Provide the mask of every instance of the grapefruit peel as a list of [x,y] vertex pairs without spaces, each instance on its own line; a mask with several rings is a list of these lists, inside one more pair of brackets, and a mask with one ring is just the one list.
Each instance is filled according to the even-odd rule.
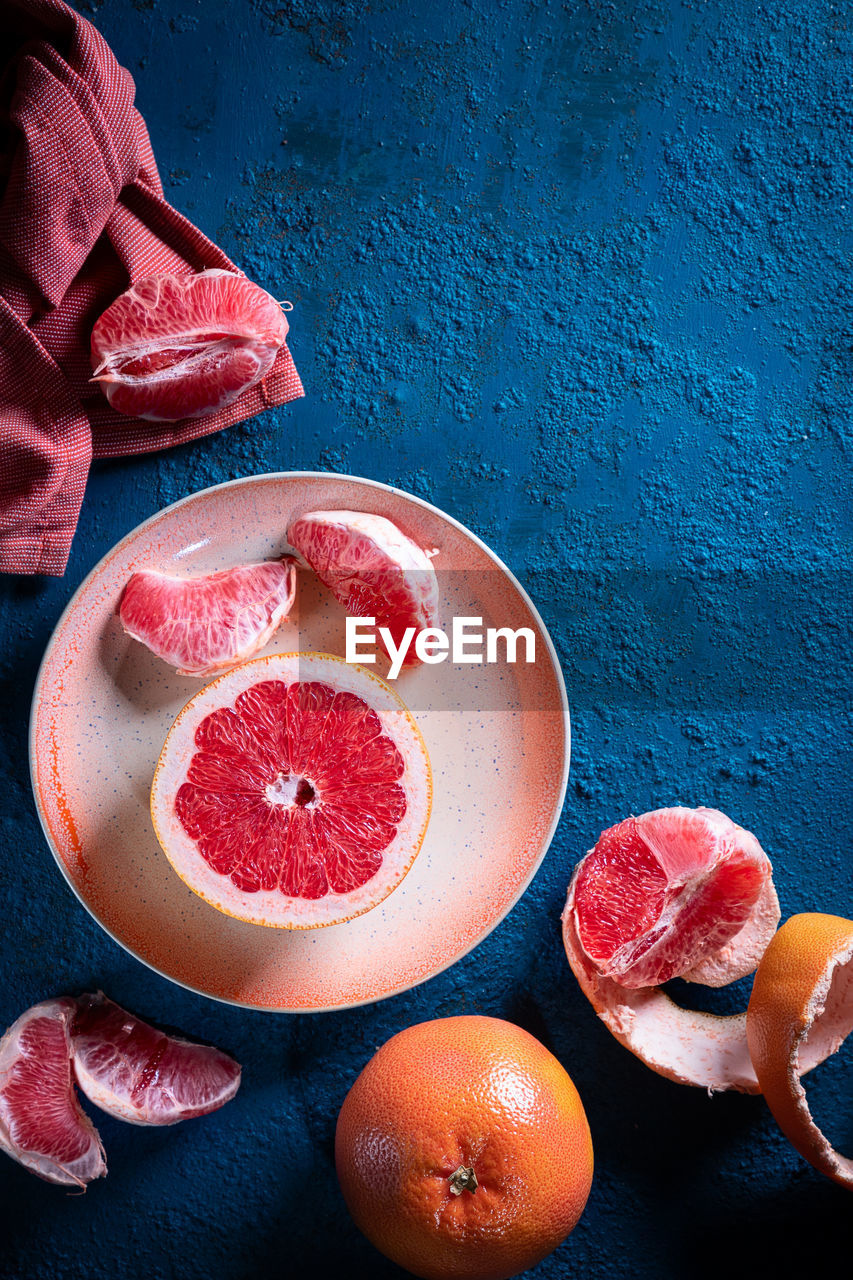
[[853,1160],[837,1152],[813,1120],[800,1077],[836,1052],[853,1029],[853,921],[822,913],[803,913],[789,918],[771,941],[758,967],[746,1016],[748,1046],[760,1088],[776,1121],[793,1146],[813,1167],[840,1185],[853,1189]]
[[202,576],[183,578],[147,569],[134,573],[124,588],[118,612],[123,630],[183,675],[205,677],[225,671],[255,656],[289,615],[296,593],[296,563],[291,556],[280,560],[246,564]]
[[[421,733],[403,701],[383,680],[367,669],[330,654],[303,652],[267,655],[244,664],[208,684],[180,712],[168,734],[156,768],[151,793],[151,813],[156,837],[176,873],[195,894],[226,915],[257,925],[290,929],[309,929],[343,923],[378,906],[404,879],[422,846],[430,817],[433,786],[428,752]],[[381,870],[347,893],[327,892],[319,898],[289,897],[276,888],[241,891],[208,863],[176,813],[175,798],[187,779],[196,749],[196,731],[208,716],[232,706],[238,698],[262,682],[304,683],[315,681],[360,699],[380,718],[382,735],[390,738],[403,760],[407,806],[391,844],[383,850]],[[289,778],[277,777],[261,789],[270,802],[299,803],[299,783],[289,788]],[[314,799],[322,806],[322,788]]]
[[[585,996],[613,1036],[655,1072],[676,1082],[701,1087],[711,1092],[733,1090],[756,1094],[760,1089],[747,1046],[746,1013],[724,1016],[690,1010],[677,1005],[657,984],[627,986],[616,978],[601,973],[598,964],[587,954],[578,930],[577,886],[585,864],[595,851],[591,850],[574,870],[562,918],[563,938],[568,961]],[[778,923],[780,912],[769,863],[755,838],[714,809],[684,810],[682,819],[705,825],[725,842],[746,851],[750,859],[765,861],[767,874],[745,921],[734,934],[704,955],[694,952],[683,971],[666,971],[666,977],[678,976],[704,985],[721,986],[752,973]],[[689,902],[692,891],[702,889],[700,874],[688,880],[683,900]],[[658,818],[676,810],[658,810],[635,821]],[[670,924],[677,919],[677,908],[667,903]]]

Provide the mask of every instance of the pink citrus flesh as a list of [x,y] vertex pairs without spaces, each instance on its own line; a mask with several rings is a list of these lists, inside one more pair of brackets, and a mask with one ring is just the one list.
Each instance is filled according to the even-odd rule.
[[431,811],[432,780],[424,739],[403,702],[384,682],[367,670],[324,654],[273,654],[245,664],[208,685],[180,713],[164,744],[152,787],[152,819],[160,844],[178,874],[198,895],[223,912],[260,925],[304,929],[343,922],[376,906],[402,882],[421,846]]
[[[316,574],[351,617],[374,617],[377,626],[387,628],[397,648],[409,627],[417,632],[437,625],[439,596],[437,579],[430,556],[390,520],[374,514],[342,510],[306,512],[291,523],[287,531],[288,542]],[[411,643],[402,666],[416,666],[419,661]]]
[[771,863],[755,838],[716,810],[672,807],[629,818],[604,832],[577,870],[574,898],[575,922],[579,941],[599,973],[629,988],[649,987],[686,974],[729,943],[745,926],[772,875]]
[[296,591],[295,561],[290,556],[282,560],[249,564],[194,578],[181,578],[147,569],[133,574],[123,592],[119,612],[122,628],[182,674],[203,677],[228,669],[254,656],[266,644],[291,611]]
[[97,1132],[77,1100],[73,1082],[70,1026],[76,1006],[72,999],[62,998],[42,1002],[29,1009],[10,1027],[0,1043],[0,1147],[14,1159],[46,1181],[62,1185],[82,1187],[106,1173],[104,1154]]
[[213,1112],[231,1099],[239,1088],[241,1073],[239,1064],[217,1048],[170,1036],[129,1013],[101,993],[84,995],[78,999],[71,1030],[75,1077],[81,1089],[94,1104],[115,1117],[138,1125],[169,1125]]
[[673,1080],[713,1090],[760,1091],[747,1046],[745,1013],[722,1017],[679,1007],[658,985],[676,976],[711,986],[722,986],[753,973],[774,933],[781,915],[770,863],[756,838],[717,810],[673,807],[631,818],[604,832],[593,850],[575,867],[562,920],[566,956],[583,992],[614,1037],[653,1070]]
[[156,421],[176,421],[216,412],[231,403],[268,374],[288,332],[288,322],[280,305],[265,291],[237,272],[214,269],[191,275],[162,274],[137,281],[108,307],[93,327],[91,342],[92,379],[99,384],[112,408],[124,415]]

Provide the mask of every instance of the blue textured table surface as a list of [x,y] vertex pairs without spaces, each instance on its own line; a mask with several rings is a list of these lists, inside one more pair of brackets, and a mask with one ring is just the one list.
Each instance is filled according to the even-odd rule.
[[[588,1108],[598,1169],[582,1223],[536,1277],[717,1276],[747,1264],[783,1276],[820,1268],[849,1234],[850,1198],[798,1159],[758,1098],[702,1094],[653,1076],[599,1026],[565,964],[557,924],[571,867],[606,824],[663,803],[714,804],[754,831],[774,860],[784,915],[815,908],[852,916],[850,598],[853,291],[850,274],[853,41],[843,5],[785,1],[708,3],[375,0],[372,4],[295,0],[108,0],[82,5],[135,77],[168,196],[276,297],[293,299],[292,346],[307,398],[197,445],[94,467],[68,571],[62,580],[3,580],[1,669],[3,706],[2,1025],[48,995],[100,987],[137,1012],[228,1048],[245,1066],[239,1097],[214,1117],[157,1132],[99,1119],[111,1172],[81,1199],[0,1160],[4,1276],[62,1279],[403,1275],[362,1239],[348,1218],[333,1175],[332,1144],[337,1109],[360,1067],[391,1033],[427,1017],[478,1011],[512,1018],[541,1038],[569,1069]],[[560,649],[574,719],[571,786],[558,835],[533,885],[505,922],[468,959],[408,995],[340,1015],[270,1016],[224,1007],[170,985],[124,953],[90,919],[61,879],[36,822],[26,765],[29,700],[40,656],[71,591],[120,536],[166,503],[229,477],[289,468],[345,471],[396,484],[434,502],[484,537],[529,588]],[[838,1143],[853,1139],[849,1050],[819,1070],[809,1090],[817,1116]],[[727,998],[743,1006],[748,983]]]

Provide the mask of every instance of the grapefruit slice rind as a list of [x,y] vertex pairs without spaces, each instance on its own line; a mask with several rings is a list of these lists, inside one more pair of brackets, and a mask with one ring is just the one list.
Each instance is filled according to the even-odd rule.
[[747,1013],[747,1033],[749,1050],[760,1087],[779,1126],[799,1153],[815,1168],[837,1183],[853,1190],[853,1160],[837,1152],[813,1120],[800,1077],[838,1050],[853,1028],[853,921],[823,913],[803,913],[789,918],[771,941],[758,967]]
[[[351,617],[375,617],[377,630],[386,627],[398,649],[408,627],[416,632],[437,626],[440,591],[431,556],[388,519],[376,514],[346,510],[318,510],[304,513],[290,523],[287,532],[288,541],[301,560],[313,570]],[[419,664],[414,643],[410,644],[402,665],[407,668]]]
[[296,591],[296,561],[290,558],[247,564],[188,579],[148,569],[133,573],[124,589],[118,611],[123,630],[185,676],[204,677],[232,668],[256,655],[290,614]]
[[72,998],[60,998],[40,1002],[21,1015],[0,1040],[0,1148],[42,1179],[59,1185],[84,1187],[91,1181],[107,1173],[102,1143],[91,1121],[79,1105],[74,1088],[69,1027],[77,1005]]
[[176,872],[194,893],[222,912],[253,924],[292,929],[307,929],[342,923],[375,907],[401,883],[422,846],[432,806],[432,775],[423,737],[401,698],[373,673],[329,654],[293,653],[260,657],[216,679],[192,699],[179,714],[165,742],[152,784],[151,811],[156,836]]

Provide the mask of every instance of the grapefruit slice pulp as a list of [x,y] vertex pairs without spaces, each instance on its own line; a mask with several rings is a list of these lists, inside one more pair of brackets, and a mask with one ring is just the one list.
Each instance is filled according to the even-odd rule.
[[376,906],[401,882],[420,849],[430,814],[432,786],[427,749],[411,715],[396,694],[372,673],[328,654],[276,654],[249,662],[209,684],[179,714],[164,744],[152,786],[152,816],[157,838],[176,871],[193,891],[223,912],[253,923],[289,928],[309,928],[343,922]]
[[[430,556],[385,517],[367,513],[340,510],[307,512],[291,523],[287,531],[288,542],[328,588],[350,616],[376,618],[376,628],[387,628],[397,649],[409,627],[415,632],[436,626],[438,614],[438,583]],[[403,661],[403,666],[418,665],[412,642]]]
[[245,565],[195,578],[179,578],[148,569],[134,573],[124,588],[119,613],[123,629],[183,674],[201,677],[214,674],[251,658],[265,645],[292,609],[296,588],[295,562],[289,558]]
[[613,1035],[655,1071],[677,1081],[716,1090],[758,1091],[758,1082],[748,1053],[745,1013],[724,1018],[679,1007],[657,985],[676,976],[718,987],[752,973],[773,935],[780,915],[770,862],[755,837],[715,809],[670,807],[629,819],[606,831],[574,871],[563,916],[563,939],[569,963],[585,995]]
[[97,1132],[77,1101],[72,1074],[72,1053],[69,1030],[76,1006],[71,998],[44,1001],[30,1008],[10,1027],[0,1043],[0,1148],[44,1180],[63,1185],[81,1187],[106,1173],[104,1154]]
[[227,1103],[236,1093],[242,1076],[239,1064],[217,1048],[170,1036],[128,1013],[101,993],[79,997],[71,1029],[75,1079],[88,1098],[103,1110],[120,1119],[139,1125],[168,1125],[209,1113]]
[[138,280],[112,303],[95,324],[91,339],[92,380],[99,384],[113,409],[122,414],[157,421],[174,421],[202,416],[225,407],[269,372],[290,327],[280,305],[265,291],[239,273],[213,269],[194,275],[160,275]]

